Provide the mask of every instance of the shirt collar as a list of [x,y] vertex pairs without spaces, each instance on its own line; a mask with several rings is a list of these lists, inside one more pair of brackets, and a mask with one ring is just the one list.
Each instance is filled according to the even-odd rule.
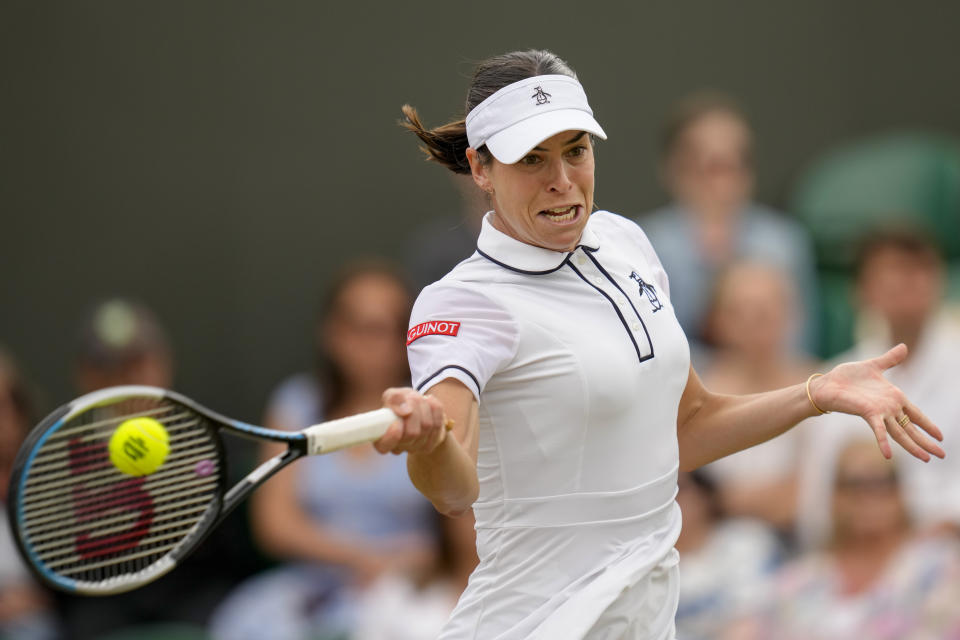
[[[524,243],[496,229],[491,222],[492,210],[484,216],[478,242],[478,252],[488,259],[508,269],[529,274],[543,274],[552,272],[560,268],[572,252],[559,252]],[[592,229],[592,216],[587,222],[577,246],[594,252],[599,249],[599,238]]]

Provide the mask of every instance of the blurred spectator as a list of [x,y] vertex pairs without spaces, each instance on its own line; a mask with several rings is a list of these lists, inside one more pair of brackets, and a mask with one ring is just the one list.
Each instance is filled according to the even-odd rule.
[[872,640],[900,640],[960,637],[960,548],[954,536],[916,536],[911,527],[908,512],[900,493],[896,465],[881,456],[873,439],[856,437],[843,447],[832,470],[832,518],[830,541],[825,547],[786,566],[776,577],[759,614],[742,624],[730,637],[787,640],[831,640],[865,638]]
[[27,391],[17,369],[10,358],[0,349],[0,638],[7,640],[44,640],[60,637],[56,618],[47,594],[33,579],[17,551],[7,520],[7,500],[10,476],[18,449],[34,420]]
[[97,305],[82,323],[75,372],[77,389],[82,393],[120,384],[138,384],[169,388],[173,378],[173,359],[168,339],[164,330],[151,310],[142,304],[122,299],[112,299]]
[[[253,555],[242,543],[249,538],[245,535],[243,519],[233,514],[214,530],[210,538],[175,571],[140,589],[106,598],[94,598],[59,594],[57,599],[70,640],[99,639],[110,633],[147,636],[155,629],[167,629],[172,621],[181,629],[201,629],[215,605],[249,565],[242,560]],[[95,305],[81,321],[74,370],[77,392],[86,393],[108,386],[135,384],[171,388],[174,375],[174,357],[167,334],[154,313],[142,303],[115,297]]]
[[432,640],[439,635],[466,584],[466,580],[476,563],[475,539],[473,527],[474,519],[468,516],[452,519],[437,515],[443,526],[437,561],[432,569],[418,580],[410,580],[394,573],[384,573],[361,594],[358,602],[357,627],[351,635],[351,640]]
[[683,513],[683,526],[675,548],[681,553],[679,603],[676,617],[677,637],[683,640],[712,640],[718,637],[721,631],[759,597],[768,577],[776,567],[781,557],[779,543],[771,530],[758,521],[747,519],[731,519],[724,517],[714,483],[700,470],[679,475],[677,500]]
[[[925,528],[945,525],[960,530],[960,492],[946,488],[960,486],[960,467],[954,458],[960,438],[960,399],[957,394],[956,364],[960,358],[960,325],[943,313],[941,305],[945,279],[943,262],[936,247],[930,239],[906,230],[878,231],[865,241],[859,254],[856,287],[860,329],[857,344],[852,350],[837,357],[839,361],[874,357],[901,341],[911,350],[905,362],[886,372],[887,378],[902,389],[943,431],[946,460],[935,460],[927,464],[906,455],[900,460],[903,489],[906,503],[917,525]],[[829,494],[829,480],[823,469],[829,467],[839,448],[838,442],[851,432],[862,433],[870,428],[860,420],[833,414],[816,419],[809,431],[800,484],[799,521],[801,539],[809,544],[817,544],[826,530],[825,495]]]
[[[792,385],[805,380],[815,369],[815,363],[789,350],[788,340],[798,315],[798,305],[792,284],[782,271],[771,265],[759,263],[737,263],[725,269],[718,278],[707,317],[706,336],[713,350],[701,374],[705,385],[714,392],[734,394],[758,393]],[[800,444],[805,427],[798,427],[770,441],[719,460],[703,469],[718,482],[719,495],[725,511],[731,515],[759,517],[787,534],[793,531],[796,506],[796,481]]]
[[[444,621],[463,586],[459,575],[473,567],[458,569],[465,561],[457,557],[457,578],[437,582],[430,579],[451,574],[437,570],[439,516],[408,481],[405,457],[379,456],[371,445],[360,445],[319,458],[307,459],[281,472],[252,497],[253,529],[264,550],[288,562],[244,583],[222,604],[212,621],[212,634],[224,640],[348,637],[357,626],[363,594],[373,588],[388,600],[404,599],[408,614],[416,610],[416,602],[433,610],[445,608]],[[353,268],[336,280],[320,314],[316,335],[319,366],[316,374],[299,374],[282,383],[273,395],[266,413],[266,425],[280,429],[300,429],[310,424],[379,408],[384,389],[409,383],[404,340],[412,300],[407,287],[391,268],[374,263]],[[265,445],[261,451],[265,459],[283,451],[283,445]]]
[[812,352],[815,345],[816,291],[813,251],[808,235],[798,223],[779,213],[751,201],[754,184],[752,160],[752,133],[744,114],[731,99],[721,94],[704,93],[692,95],[675,106],[664,127],[662,147],[662,180],[674,203],[638,219],[656,249],[670,279],[672,301],[679,321],[690,339],[699,340],[702,336],[710,292],[717,273],[737,259],[767,262],[779,266],[791,279],[801,299],[799,320],[793,330],[791,345]]
[[450,173],[450,177],[460,197],[460,209],[457,216],[444,215],[417,227],[408,239],[405,251],[404,265],[411,278],[416,291],[438,280],[448,273],[454,266],[474,253],[483,215],[491,208],[487,194],[477,187],[471,176]]

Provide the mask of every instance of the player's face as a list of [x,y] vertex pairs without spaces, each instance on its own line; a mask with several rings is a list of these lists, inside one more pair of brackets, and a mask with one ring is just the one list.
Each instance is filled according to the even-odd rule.
[[589,135],[581,131],[565,131],[543,141],[517,162],[509,165],[501,163],[494,158],[489,164],[484,165],[474,162],[474,177],[479,186],[490,193],[494,211],[492,222],[497,229],[524,243],[557,251],[569,251],[576,247],[593,206],[594,178],[594,159],[592,145]]

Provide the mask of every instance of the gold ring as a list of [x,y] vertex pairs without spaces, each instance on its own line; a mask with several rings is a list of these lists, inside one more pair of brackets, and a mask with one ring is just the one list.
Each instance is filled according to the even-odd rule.
[[910,421],[909,417],[905,414],[904,414],[900,416],[902,417],[897,418],[897,422],[901,428],[903,427],[910,422]]

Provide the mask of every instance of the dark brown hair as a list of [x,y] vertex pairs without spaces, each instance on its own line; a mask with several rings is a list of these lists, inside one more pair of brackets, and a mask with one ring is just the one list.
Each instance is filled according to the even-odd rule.
[[942,253],[937,243],[932,236],[920,229],[902,225],[900,226],[887,226],[876,229],[867,234],[858,246],[855,263],[855,272],[858,277],[862,277],[870,261],[883,250],[892,249],[908,255],[918,261],[932,267],[939,267],[943,261]]
[[[394,283],[398,289],[402,290],[413,306],[411,289],[403,273],[390,262],[374,258],[356,260],[349,264],[335,275],[320,302],[316,323],[319,328],[341,313],[344,294],[358,281],[371,276],[385,279]],[[329,355],[321,344],[317,344],[315,356],[325,411],[338,408],[346,394],[347,381],[340,367]],[[406,308],[401,315],[401,324],[397,336],[398,345],[403,345],[407,320],[410,309]],[[409,379],[397,380],[397,386],[409,385]]]
[[[465,151],[469,145],[466,132],[465,117],[471,110],[497,91],[515,82],[540,75],[565,75],[576,79],[576,75],[566,62],[551,52],[544,50],[528,50],[507,53],[490,58],[478,64],[475,70],[467,96],[463,118],[432,129],[425,128],[420,120],[416,109],[408,104],[402,106],[403,118],[400,125],[418,136],[423,143],[420,147],[429,160],[437,162],[456,173],[471,174]],[[488,162],[491,154],[483,145],[478,151],[483,162]]]

